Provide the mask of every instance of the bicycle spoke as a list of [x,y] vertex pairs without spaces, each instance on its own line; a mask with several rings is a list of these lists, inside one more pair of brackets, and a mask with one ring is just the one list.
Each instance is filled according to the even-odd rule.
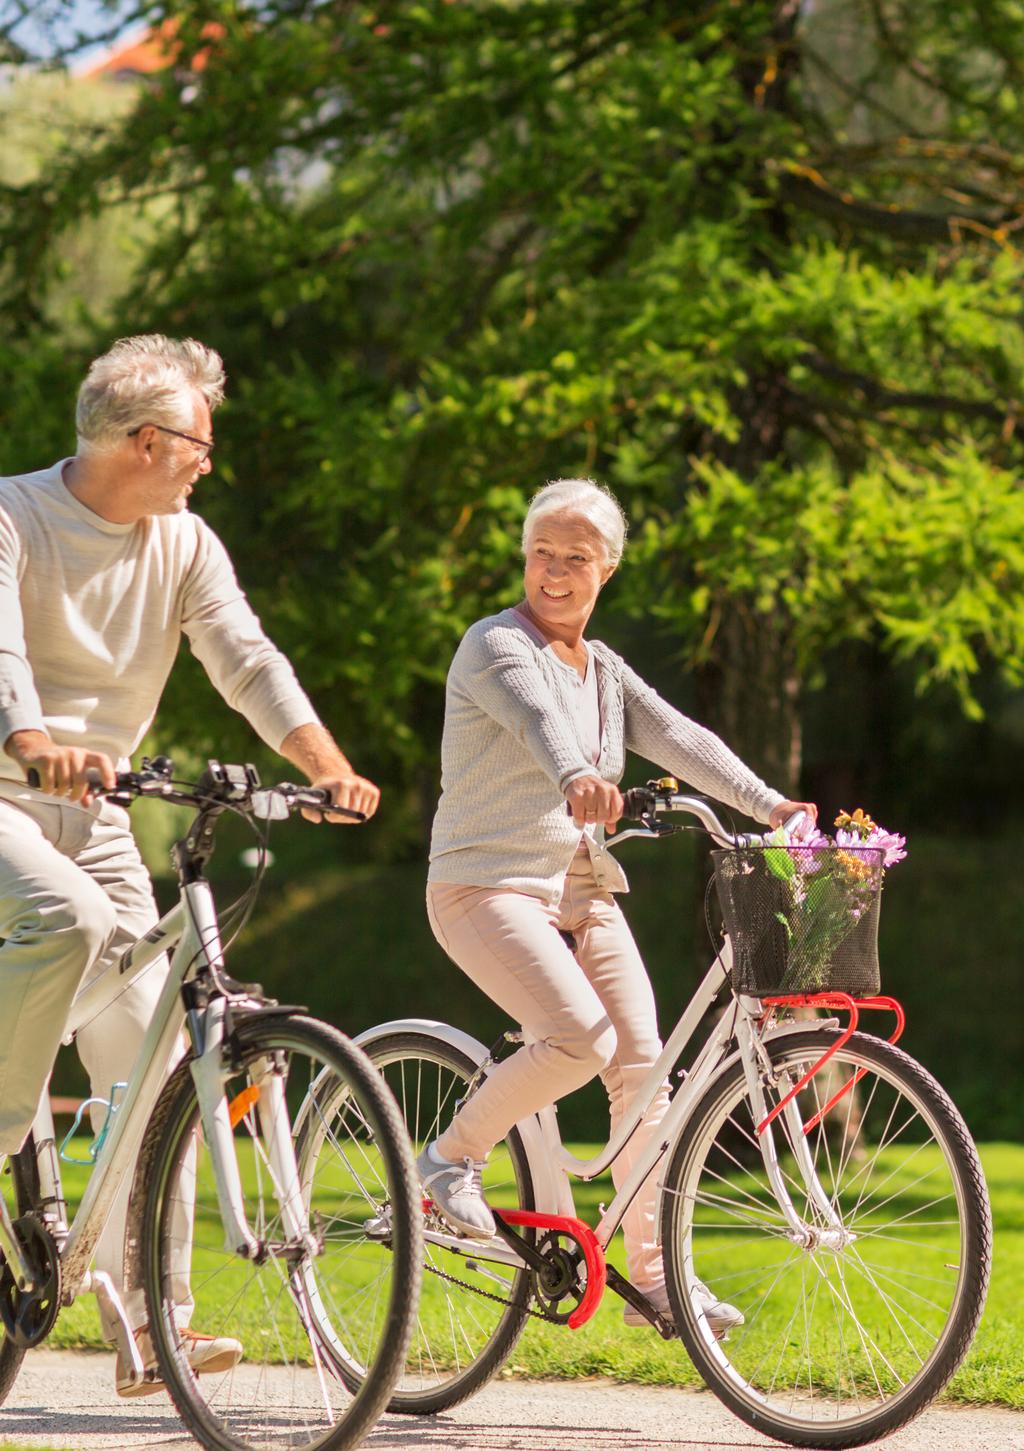
[[[176,1263],[186,1242],[174,1230],[175,1219],[188,1208],[190,1195],[174,1191],[185,1174],[190,1142],[195,1144],[195,1209],[190,1287],[195,1329],[227,1340],[222,1368],[199,1376],[177,1369],[167,1377],[188,1425],[210,1446],[230,1445],[265,1451],[280,1447],[315,1448],[342,1426],[353,1439],[362,1439],[391,1389],[393,1356],[386,1337],[397,1332],[399,1362],[418,1302],[419,1254],[413,1214],[411,1162],[398,1117],[370,1064],[335,1031],[302,1018],[293,1026],[255,1024],[249,1031],[254,1043],[277,1032],[282,1041],[245,1053],[245,1024],[236,1051],[246,1065],[225,1092],[232,1102],[254,1077],[260,1082],[262,1113],[251,1107],[234,1128],[234,1147],[246,1220],[260,1250],[247,1258],[226,1251],[214,1165],[204,1138],[192,1135],[196,1112],[191,1078],[183,1080],[171,1139],[175,1161],[169,1175],[156,1164],[156,1178],[165,1185],[154,1227],[160,1242],[161,1281],[152,1294],[158,1304],[171,1305]],[[291,1178],[286,1145],[294,1145],[297,1176],[286,1192],[282,1180]],[[154,1328],[172,1341],[176,1332],[161,1319]],[[304,1225],[303,1236],[285,1234],[286,1222]],[[367,1225],[385,1224],[378,1241],[368,1236]],[[407,1302],[396,1291],[396,1273],[403,1276]],[[355,1393],[371,1377],[373,1390],[361,1399]]]
[[[510,1351],[525,1319],[520,1288],[526,1273],[488,1260],[482,1246],[479,1260],[465,1240],[448,1248],[452,1235],[430,1206],[429,1195],[425,1197],[425,1271],[420,1311],[404,1374],[395,1396],[395,1405],[417,1409],[443,1409],[450,1399],[463,1398],[464,1386],[484,1382]],[[418,1152],[445,1130],[476,1069],[447,1046],[427,1034],[411,1033],[372,1046],[373,1058],[403,1110],[410,1139]],[[524,1205],[525,1164],[505,1146],[493,1152],[484,1171],[484,1192],[496,1208]]]
[[[889,1407],[926,1403],[940,1375],[947,1378],[964,1349],[946,1333],[951,1317],[958,1313],[976,1322],[981,1301],[968,1299],[963,1204],[970,1204],[977,1180],[959,1167],[966,1135],[943,1136],[927,1097],[926,1075],[905,1079],[902,1055],[894,1055],[890,1074],[884,1044],[863,1060],[856,1042],[836,1052],[826,1075],[812,1076],[799,1099],[800,1112],[784,1111],[772,1124],[779,1180],[771,1180],[759,1138],[746,1127],[747,1087],[740,1067],[725,1084],[708,1089],[701,1118],[679,1144],[675,1177],[665,1176],[666,1251],[674,1278],[696,1276],[743,1315],[743,1323],[715,1342],[703,1332],[695,1309],[687,1344],[713,1389],[726,1388],[743,1415],[785,1440],[787,1427],[820,1428],[823,1436],[855,1426],[891,1427]],[[821,1048],[802,1050],[793,1042],[774,1049],[786,1066],[774,1079],[778,1099],[821,1059]],[[836,1082],[844,1083],[864,1070],[847,1103],[822,1116],[808,1134],[801,1127],[824,1108]],[[771,1185],[781,1181],[798,1218],[796,1226],[787,1219]],[[986,1222],[983,1200],[975,1224]],[[807,1041],[826,1040],[810,1029]]]

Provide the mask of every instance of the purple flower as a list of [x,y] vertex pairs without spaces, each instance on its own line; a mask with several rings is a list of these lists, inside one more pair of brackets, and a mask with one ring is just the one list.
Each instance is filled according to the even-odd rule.
[[805,876],[817,872],[828,859],[828,853],[835,849],[858,852],[870,849],[883,851],[882,867],[887,868],[906,858],[906,838],[870,822],[871,830],[866,836],[855,826],[837,828],[834,838],[828,836],[815,825],[802,834],[790,834],[781,827],[763,837],[766,845],[785,847],[792,858],[798,873]]
[[883,867],[887,868],[906,858],[906,840],[904,836],[879,828],[867,839],[866,845],[884,851]]

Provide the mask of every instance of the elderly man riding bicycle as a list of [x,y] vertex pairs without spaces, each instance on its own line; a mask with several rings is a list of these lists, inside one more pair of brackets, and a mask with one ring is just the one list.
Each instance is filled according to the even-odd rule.
[[[74,994],[158,920],[151,887],[121,807],[93,797],[88,772],[114,786],[114,762],[125,763],[149,729],[183,632],[218,690],[266,742],[332,795],[333,802],[369,816],[377,808],[379,789],[356,773],[317,716],[287,661],[266,637],[240,588],[220,540],[187,508],[193,490],[212,468],[212,411],[223,400],[224,370],[218,354],[197,342],[150,335],[123,339],[92,364],[78,396],[78,454],[37,472],[0,480],[0,861],[0,1155],[20,1149],[47,1083]],[[164,959],[76,1036],[94,1097],[110,1100],[113,1083],[128,1078],[168,968]],[[237,1339],[191,1333],[190,1359],[196,1371],[224,1368],[243,1354]],[[126,1194],[97,1249],[96,1263],[120,1283]],[[151,1366],[141,1292],[124,1285],[124,1309]],[[122,1355],[117,1368],[118,1393],[132,1395],[163,1388],[160,1380],[134,1380]],[[27,772],[37,772],[41,790],[25,785]],[[103,1329],[112,1340],[118,1328],[106,1314]]]

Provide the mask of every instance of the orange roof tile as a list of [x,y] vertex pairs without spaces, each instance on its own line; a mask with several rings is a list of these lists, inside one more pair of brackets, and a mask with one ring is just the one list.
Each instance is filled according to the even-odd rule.
[[[81,73],[83,79],[95,79],[117,74],[134,73],[140,76],[164,70],[176,63],[179,47],[175,39],[179,23],[173,19],[167,19],[158,27],[148,29],[110,50]],[[189,63],[190,69],[200,71],[205,68],[209,57],[209,47],[195,52]],[[205,38],[216,39],[224,34],[224,26],[211,20],[203,26],[201,33]]]

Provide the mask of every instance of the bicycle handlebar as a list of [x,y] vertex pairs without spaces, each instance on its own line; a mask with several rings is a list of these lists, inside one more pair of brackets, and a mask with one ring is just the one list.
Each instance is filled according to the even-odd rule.
[[672,785],[657,783],[631,788],[623,793],[624,808],[623,816],[640,822],[650,830],[655,816],[673,812],[684,812],[696,818],[715,841],[723,846],[729,847],[743,844],[747,839],[746,835],[731,832],[720,820],[711,802],[701,796],[679,793],[673,781]]
[[[654,819],[658,815],[673,812],[685,812],[697,818],[714,841],[723,847],[736,847],[763,841],[757,834],[736,833],[727,829],[720,820],[711,802],[702,796],[680,793],[676,782],[671,776],[623,791],[623,819],[639,822],[641,828],[630,828],[605,841],[609,847],[632,836],[668,834],[681,829],[658,825]],[[803,812],[794,814],[784,825],[790,831],[805,817]],[[567,802],[567,813],[572,815],[572,806]]]
[[[256,768],[251,765],[224,765],[212,759],[197,783],[172,782],[173,764],[167,757],[158,757],[151,761],[144,757],[141,771],[118,772],[114,788],[104,787],[98,771],[92,770],[86,774],[92,793],[125,806],[138,797],[155,798],[200,809],[220,803],[241,809],[244,813],[264,820],[285,819],[294,811],[306,808],[331,812],[361,823],[367,819],[364,813],[332,804],[329,792],[323,788],[306,787],[284,782],[262,788]],[[26,784],[36,789],[41,787],[41,777],[35,767],[29,767]]]

